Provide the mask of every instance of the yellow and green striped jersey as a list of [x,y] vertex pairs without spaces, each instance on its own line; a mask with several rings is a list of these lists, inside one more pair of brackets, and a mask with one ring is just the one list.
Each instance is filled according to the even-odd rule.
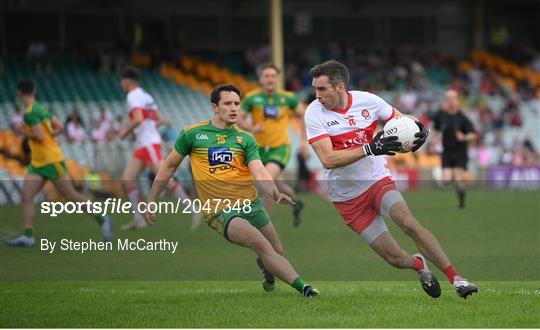
[[184,156],[189,155],[192,171],[197,191],[202,204],[210,203],[211,212],[204,211],[206,217],[226,207],[226,205],[216,206],[218,202],[213,200],[229,200],[234,203],[238,200],[248,200],[253,201],[257,198],[258,194],[253,181],[253,177],[247,165],[251,160],[260,159],[257,144],[252,136],[234,126],[229,129],[219,129],[208,120],[200,123],[187,127],[180,133],[175,145],[175,151]]
[[28,106],[24,114],[24,119],[25,129],[29,130],[36,125],[42,125],[44,132],[44,138],[42,142],[31,138],[29,140],[29,144],[31,151],[31,164],[35,167],[42,167],[46,165],[59,162],[65,159],[60,147],[52,133],[53,131],[50,120],[52,118],[52,114],[38,103],[35,102]]
[[260,88],[247,94],[242,101],[241,106],[244,111],[251,113],[253,125],[262,124],[263,131],[253,134],[257,142],[261,147],[275,148],[289,143],[288,130],[289,116],[294,114],[299,102],[295,95],[291,92],[280,90],[271,95],[264,93]]

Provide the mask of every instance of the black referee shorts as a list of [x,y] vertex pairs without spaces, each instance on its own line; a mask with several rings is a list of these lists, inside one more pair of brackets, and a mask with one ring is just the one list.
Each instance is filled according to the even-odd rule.
[[467,169],[468,155],[467,150],[461,151],[463,150],[448,150],[450,151],[445,150],[442,154],[442,168],[461,168],[465,170]]

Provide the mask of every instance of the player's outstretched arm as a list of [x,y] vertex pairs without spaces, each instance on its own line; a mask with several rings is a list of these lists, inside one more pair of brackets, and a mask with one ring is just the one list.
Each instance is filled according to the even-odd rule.
[[160,127],[162,125],[166,123],[166,121],[162,113],[157,109],[156,112],[156,121],[155,123],[156,127]]
[[51,119],[51,126],[53,131],[52,132],[53,136],[57,136],[63,132],[64,130],[64,126],[56,116],[53,116]]
[[306,105],[302,102],[300,102],[296,108],[295,110],[295,114],[296,116],[300,121],[301,138],[300,143],[300,149],[305,158],[308,156],[308,142],[307,133],[304,116],[305,114],[306,109]]
[[325,168],[330,169],[345,166],[353,163],[366,156],[362,147],[352,149],[344,150],[334,150],[331,141],[329,137],[325,137],[316,141],[311,144],[319,159]]
[[253,176],[265,194],[272,196],[272,197],[277,204],[289,204],[294,205],[294,202],[291,197],[283,193],[279,192],[272,177],[263,164],[259,159],[255,159],[248,163],[248,167]]
[[263,128],[261,123],[254,125],[248,122],[248,115],[250,114],[243,110],[240,110],[238,120],[236,124],[239,128],[245,131],[253,133],[257,133],[263,131]]
[[141,124],[144,118],[143,119],[143,114],[142,109],[136,109],[134,110],[133,111],[133,115],[131,119],[129,127],[125,130],[121,132],[120,133],[119,135],[121,139],[125,139],[131,132]]
[[44,140],[45,135],[43,127],[41,124],[36,124],[27,129],[23,126],[21,126],[19,133],[21,133],[27,137],[38,141],[41,142]]
[[460,131],[456,131],[456,139],[461,142],[469,142],[473,141],[477,139],[477,134],[474,132],[472,132],[464,134],[464,133]]
[[396,141],[398,136],[382,137],[384,131],[380,131],[373,139],[371,143],[360,146],[356,148],[344,150],[334,150],[331,141],[329,137],[322,138],[316,141],[311,144],[321,162],[325,168],[330,169],[346,166],[353,163],[366,156],[394,155],[401,147],[401,143]]
[[[155,202],[157,198],[166,187],[169,181],[172,177],[183,160],[184,156],[179,154],[174,148],[166,159],[161,164],[157,172],[147,199],[147,203]],[[147,212],[145,216],[146,221],[150,224],[154,224],[156,221],[156,217],[155,213]]]
[[251,132],[253,128],[251,124],[247,121],[248,113],[242,110],[239,113],[238,120],[236,124],[238,127],[245,131]]

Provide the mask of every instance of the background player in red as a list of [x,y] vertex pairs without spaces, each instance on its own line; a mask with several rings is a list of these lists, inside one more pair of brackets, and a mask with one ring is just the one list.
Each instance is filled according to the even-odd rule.
[[[124,230],[142,228],[146,226],[143,216],[138,211],[137,205],[141,202],[141,195],[137,183],[137,178],[145,168],[149,168],[155,175],[163,159],[162,155],[161,136],[157,128],[164,123],[164,119],[159,110],[155,101],[152,96],[139,86],[140,74],[138,70],[131,67],[123,69],[121,83],[123,89],[127,94],[127,103],[130,119],[130,123],[128,127],[120,132],[120,137],[124,139],[132,133],[136,135],[135,149],[122,175],[123,186],[125,192],[132,203],[135,216],[132,222],[126,224],[121,227]],[[178,198],[188,199],[189,197],[181,185],[170,179],[168,186],[169,192]]]

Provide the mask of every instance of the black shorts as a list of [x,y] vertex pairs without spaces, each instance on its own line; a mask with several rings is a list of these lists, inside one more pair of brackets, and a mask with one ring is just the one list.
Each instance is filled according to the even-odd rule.
[[461,168],[465,170],[467,169],[468,155],[466,150],[464,151],[444,151],[442,154],[442,167],[445,168]]

